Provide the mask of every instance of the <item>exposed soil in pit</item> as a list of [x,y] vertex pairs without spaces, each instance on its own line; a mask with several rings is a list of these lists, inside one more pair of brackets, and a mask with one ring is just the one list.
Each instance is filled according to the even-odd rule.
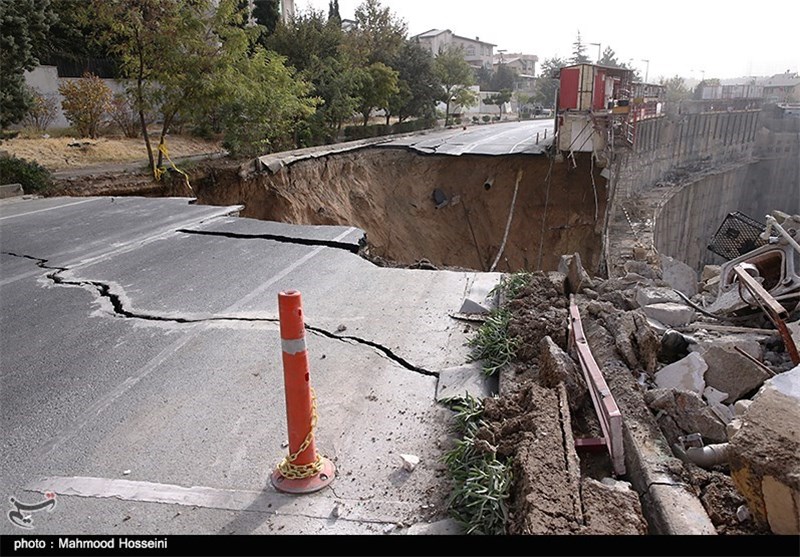
[[[568,162],[554,164],[548,156],[514,156],[496,157],[474,156],[423,156],[404,149],[381,149],[373,148],[296,162],[274,174],[243,172],[237,167],[214,166],[192,184],[200,203],[217,205],[244,204],[244,217],[299,224],[356,226],[367,232],[368,255],[408,266],[425,259],[435,266],[490,270],[503,242],[518,176],[519,186],[507,242],[496,271],[556,269],[560,254],[579,252],[587,268],[596,268],[600,261],[606,195],[605,182],[596,167],[593,186],[589,159],[576,154],[579,172]],[[447,204],[437,208],[435,189],[445,196]]]

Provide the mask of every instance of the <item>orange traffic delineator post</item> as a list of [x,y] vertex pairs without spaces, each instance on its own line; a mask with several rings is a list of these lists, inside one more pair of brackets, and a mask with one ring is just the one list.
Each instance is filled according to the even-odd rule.
[[317,453],[314,435],[317,423],[316,398],[313,390],[310,385],[309,362],[306,344],[301,294],[295,290],[279,293],[279,311],[289,444],[289,454],[274,470],[271,477],[273,486],[279,491],[298,494],[309,493],[323,489],[333,481],[335,473],[335,466],[331,461]]

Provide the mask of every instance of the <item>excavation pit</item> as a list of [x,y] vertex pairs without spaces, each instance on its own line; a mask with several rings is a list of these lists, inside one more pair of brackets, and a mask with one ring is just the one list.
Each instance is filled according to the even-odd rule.
[[502,272],[556,270],[561,254],[578,252],[587,268],[595,269],[601,263],[603,227],[607,201],[606,182],[588,154],[576,154],[574,159],[558,162],[546,155],[472,156],[421,155],[406,149],[372,148],[298,161],[273,173],[267,170],[243,176],[237,169],[213,172],[192,184],[200,203],[218,205],[243,204],[242,217],[306,225],[350,225],[366,231],[368,257],[392,265],[412,266],[424,260],[439,268],[454,268]]

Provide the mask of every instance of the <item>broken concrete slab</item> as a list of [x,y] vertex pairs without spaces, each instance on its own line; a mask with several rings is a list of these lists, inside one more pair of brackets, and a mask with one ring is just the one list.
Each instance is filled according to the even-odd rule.
[[732,404],[760,387],[771,376],[768,372],[748,358],[737,352],[721,346],[711,345],[701,352],[691,352],[695,354],[701,354],[708,366],[705,376],[705,381],[707,385],[720,391],[728,393],[728,397],[723,401],[727,404]]
[[[582,499],[586,528],[583,534],[596,535],[645,535],[647,531],[647,523],[643,517],[641,504],[638,494],[623,482],[608,483],[605,479],[601,482],[591,478],[584,478],[582,482]],[[624,528],[620,529],[620,524],[624,524]]]
[[698,292],[698,278],[697,274],[693,268],[686,264],[669,256],[661,256],[661,263],[663,280],[673,288],[679,291],[688,297],[695,296]]
[[800,365],[767,381],[756,396],[742,418],[742,427],[730,438],[730,462],[732,478],[738,490],[747,501],[747,505],[757,523],[770,528],[774,534],[800,535],[800,460],[797,456],[800,452],[800,428],[796,427],[800,420]]
[[661,303],[667,303],[683,304],[682,300],[678,294],[671,288],[648,286],[639,286],[636,290],[636,300],[640,307]]
[[723,348],[726,350],[735,352],[737,347],[742,350],[754,358],[760,360],[763,358],[763,347],[759,341],[763,336],[744,333],[739,334],[726,334],[710,336],[702,336],[698,338],[696,343],[689,350],[698,352],[702,355],[712,346]]
[[470,284],[459,312],[463,314],[487,314],[493,309],[497,307],[499,294],[496,288],[500,282],[502,275],[498,273],[481,273],[475,275],[474,280]]
[[497,391],[496,378],[487,377],[482,368],[482,362],[478,361],[451,368],[440,370],[437,388],[437,401],[441,402],[467,395],[479,400],[492,396]]
[[723,423],[727,425],[734,419],[734,415],[731,409],[727,406],[723,404],[719,403],[713,403],[709,405],[709,406],[712,411]]
[[579,293],[584,288],[593,288],[594,284],[590,276],[583,267],[580,255],[576,253],[572,255],[562,255],[558,268],[558,272],[567,275],[567,286],[570,293]]
[[446,519],[432,523],[418,523],[411,526],[406,533],[408,535],[462,535],[464,531],[457,521],[450,519]]
[[701,274],[700,278],[702,282],[707,283],[712,279],[720,276],[721,270],[721,266],[717,265],[705,265]]
[[672,418],[677,426],[686,434],[699,433],[706,442],[721,443],[727,441],[726,424],[716,416],[697,393],[683,390],[671,389],[655,389],[645,394],[645,400],[651,409],[662,411]]
[[729,394],[721,391],[710,386],[707,386],[703,392],[703,396],[710,405],[722,403],[728,398]]
[[550,388],[555,388],[560,382],[565,385],[568,397],[569,407],[573,412],[580,408],[588,394],[588,389],[581,370],[568,354],[557,345],[550,336],[545,336],[540,343],[539,380],[541,385]]
[[642,309],[648,317],[673,328],[685,326],[692,322],[695,318],[695,310],[688,306],[682,304],[670,303],[658,303],[643,307]]
[[14,184],[0,185],[0,199],[23,196],[25,193],[21,184],[16,183]]
[[655,378],[658,387],[664,389],[678,389],[693,392],[699,395],[703,392],[706,386],[704,376],[708,368],[706,361],[700,354],[693,352],[686,357],[672,364],[666,366],[656,373]]

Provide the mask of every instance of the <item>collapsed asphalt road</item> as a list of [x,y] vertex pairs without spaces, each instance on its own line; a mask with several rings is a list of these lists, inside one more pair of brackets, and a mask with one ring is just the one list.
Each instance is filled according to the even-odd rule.
[[[38,497],[36,491],[55,491],[60,499],[57,510],[35,517],[36,533],[114,534],[387,533],[446,517],[447,480],[441,458],[448,440],[450,411],[436,403],[437,372],[466,362],[468,327],[453,318],[477,277],[495,275],[379,268],[355,254],[364,233],[349,227],[301,227],[236,218],[239,207],[203,207],[181,199],[100,198],[12,200],[0,205],[0,328],[3,448],[0,465],[4,494],[24,500]],[[337,465],[337,477],[330,489],[297,500],[275,492],[268,477],[286,452],[286,424],[277,312],[277,293],[292,288],[303,293],[312,381],[318,400],[317,448]],[[412,473],[402,468],[401,453],[418,455],[422,462]],[[7,520],[0,533],[20,533]]]

